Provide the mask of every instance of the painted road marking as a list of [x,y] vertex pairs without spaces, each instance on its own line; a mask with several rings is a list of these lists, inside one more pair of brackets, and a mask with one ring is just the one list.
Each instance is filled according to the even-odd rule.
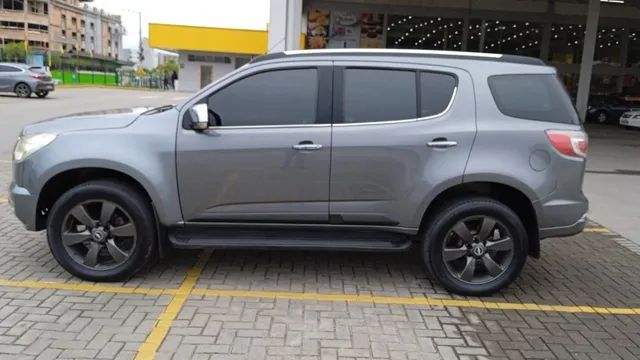
[[0,159],[0,163],[9,163],[9,164],[13,162],[10,160]]
[[92,283],[65,283],[41,281],[34,281],[24,280],[20,281],[0,279],[0,286],[23,288],[47,289],[63,290],[81,292],[104,293],[129,294],[158,295],[176,295],[179,289],[155,288],[138,288],[111,286]]
[[0,203],[8,202],[8,198],[3,196],[0,196]]
[[195,265],[189,270],[184,281],[183,281],[176,294],[156,321],[154,326],[144,343],[141,344],[135,359],[140,360],[154,359],[157,351],[164,340],[172,324],[189,296],[194,288],[197,280],[204,269],[211,255],[211,251],[205,251],[201,253],[199,258]]
[[599,233],[607,233],[611,232],[608,228],[602,227],[593,227],[591,228],[586,228],[583,230],[584,232]]

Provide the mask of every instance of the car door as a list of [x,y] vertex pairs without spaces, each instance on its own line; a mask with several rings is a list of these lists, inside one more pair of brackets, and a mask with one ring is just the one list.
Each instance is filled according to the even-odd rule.
[[348,224],[366,224],[417,228],[428,203],[437,192],[461,181],[476,131],[473,89],[470,74],[455,68],[425,66],[417,70],[412,66],[336,62],[334,97],[334,128],[332,138],[330,217],[333,222]]
[[12,78],[14,70],[18,70],[13,67],[5,65],[0,65],[0,91],[11,91],[13,90],[12,86],[11,86],[13,82]]
[[179,129],[177,143],[177,164],[179,188],[184,219],[188,222],[266,222],[327,223],[328,217],[329,180],[331,128],[331,92],[332,70],[330,62],[311,62],[300,65],[285,66],[263,65],[242,70],[232,77],[214,85],[197,101],[208,105],[211,127],[207,130],[198,132],[185,128]]

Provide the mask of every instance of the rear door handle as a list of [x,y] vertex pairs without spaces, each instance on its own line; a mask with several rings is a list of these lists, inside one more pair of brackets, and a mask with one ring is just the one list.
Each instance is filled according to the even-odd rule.
[[294,145],[293,148],[294,150],[303,151],[313,151],[322,149],[324,147],[320,144],[314,144],[313,142],[307,141],[303,141],[298,144]]
[[429,147],[436,148],[448,148],[457,146],[457,142],[455,141],[449,141],[445,138],[437,138],[432,141],[427,143],[428,148]]

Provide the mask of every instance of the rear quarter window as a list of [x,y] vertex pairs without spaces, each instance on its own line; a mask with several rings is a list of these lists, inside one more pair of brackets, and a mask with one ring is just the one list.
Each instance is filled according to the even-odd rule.
[[499,110],[505,115],[523,119],[558,123],[579,124],[580,122],[576,111],[567,93],[560,83],[553,74],[510,74],[490,76],[488,82],[492,95]]

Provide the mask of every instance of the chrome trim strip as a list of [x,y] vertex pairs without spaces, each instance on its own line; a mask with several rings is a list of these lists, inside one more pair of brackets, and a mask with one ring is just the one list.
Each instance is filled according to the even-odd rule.
[[404,123],[408,123],[428,120],[443,116],[448,112],[449,112],[452,106],[457,95],[458,87],[457,85],[454,89],[450,102],[447,106],[441,113],[424,117],[414,119],[394,120],[375,122],[349,123],[337,123],[333,126],[340,127],[356,126],[377,125],[383,125]]
[[218,131],[222,130],[239,129],[250,129],[281,128],[316,128],[331,127],[331,124],[301,124],[299,125],[263,125],[241,126],[225,126],[219,127],[215,126],[207,128],[207,130],[214,130]]
[[346,53],[395,54],[405,54],[428,55],[462,56],[475,57],[498,58],[504,57],[502,54],[488,53],[465,52],[461,51],[428,50],[402,49],[403,50],[390,49],[325,49],[321,50],[294,50],[284,51],[284,54],[289,55],[316,54]]

